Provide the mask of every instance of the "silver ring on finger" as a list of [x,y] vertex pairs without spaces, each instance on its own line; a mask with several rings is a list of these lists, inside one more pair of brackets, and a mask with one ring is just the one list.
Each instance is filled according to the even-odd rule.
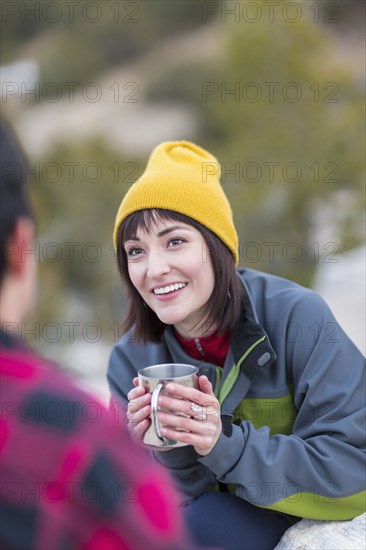
[[192,417],[196,420],[200,421],[204,421],[207,419],[207,415],[203,412],[203,407],[193,402],[191,404],[191,408],[192,412],[197,413]]

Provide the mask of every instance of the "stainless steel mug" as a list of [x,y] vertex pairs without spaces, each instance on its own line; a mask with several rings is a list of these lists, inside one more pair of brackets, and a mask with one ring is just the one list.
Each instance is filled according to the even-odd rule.
[[[165,394],[165,386],[170,382],[193,388],[197,388],[197,378],[198,368],[188,364],[172,363],[149,366],[138,371],[139,386],[143,387],[152,393],[151,408],[151,424],[143,436],[143,442],[147,445],[162,448],[174,448],[188,445],[165,437],[161,434],[159,422],[157,416],[158,410],[166,410],[158,407],[158,397]],[[172,414],[182,415],[182,413],[174,413]]]

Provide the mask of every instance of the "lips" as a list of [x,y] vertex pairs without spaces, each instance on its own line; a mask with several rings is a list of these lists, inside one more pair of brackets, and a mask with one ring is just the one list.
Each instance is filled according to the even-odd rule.
[[180,283],[175,283],[161,287],[155,288],[153,289],[153,293],[156,295],[164,295],[176,291],[185,287],[187,283],[179,282]]

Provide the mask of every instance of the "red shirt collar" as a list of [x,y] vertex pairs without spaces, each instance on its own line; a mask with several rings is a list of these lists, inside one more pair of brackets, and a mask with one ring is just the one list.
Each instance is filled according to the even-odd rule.
[[175,329],[174,331],[175,336],[183,350],[192,357],[206,361],[222,367],[225,361],[230,345],[230,334],[226,333],[222,335],[218,335],[217,331],[214,333],[206,337],[190,339],[184,339]]

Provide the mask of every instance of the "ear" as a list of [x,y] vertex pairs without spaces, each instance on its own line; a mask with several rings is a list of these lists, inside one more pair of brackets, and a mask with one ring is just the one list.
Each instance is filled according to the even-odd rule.
[[17,220],[13,233],[8,241],[5,245],[5,251],[8,271],[19,276],[25,271],[27,258],[27,256],[29,260],[32,256],[32,251],[34,247],[33,241],[34,237],[34,223],[30,218],[22,217]]

